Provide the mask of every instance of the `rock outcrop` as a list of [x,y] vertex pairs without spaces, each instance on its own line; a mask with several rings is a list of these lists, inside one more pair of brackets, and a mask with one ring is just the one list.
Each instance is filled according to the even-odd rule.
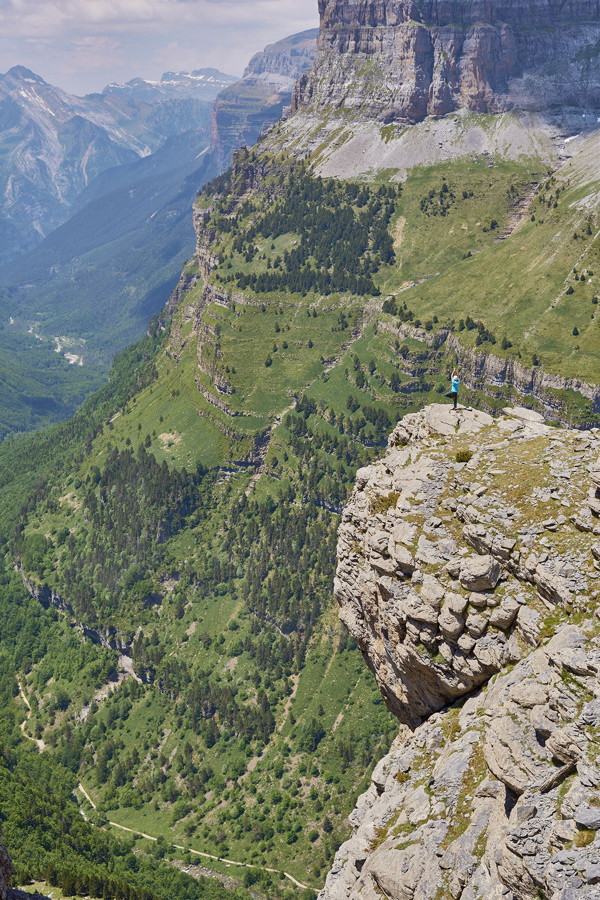
[[456,414],[436,404],[402,419],[392,434],[384,459],[358,472],[356,486],[340,526],[336,591],[341,617],[360,648],[387,703],[401,721],[400,734],[372,775],[372,784],[350,817],[355,833],[339,850],[321,899],[387,897],[391,900],[492,897],[506,900],[600,898],[600,767],[597,763],[600,717],[600,634],[596,614],[600,554],[598,508],[600,435],[552,429],[533,410],[508,409],[497,419],[468,408]]
[[402,734],[374,770],[370,789],[360,797],[351,818],[355,834],[339,850],[320,899],[357,898],[375,900],[383,895],[391,900],[482,897],[509,900],[543,898],[555,900],[596,900],[600,895],[600,769],[596,759],[600,717],[600,641],[592,635],[598,628],[589,622],[581,628],[566,625],[551,640],[483,690],[443,712],[434,714],[411,734]]
[[497,113],[515,109],[559,112],[562,120],[569,109],[587,113],[600,108],[600,78],[596,61],[599,54],[600,12],[596,3],[580,2],[558,5],[545,0],[531,4],[474,0],[457,4],[443,1],[418,3],[413,0],[372,0],[366,3],[355,0],[319,0],[321,22],[316,63],[309,74],[302,76],[294,92],[293,109],[308,108],[317,111],[341,107],[382,122],[417,122],[428,116],[444,116],[462,108],[477,113]]

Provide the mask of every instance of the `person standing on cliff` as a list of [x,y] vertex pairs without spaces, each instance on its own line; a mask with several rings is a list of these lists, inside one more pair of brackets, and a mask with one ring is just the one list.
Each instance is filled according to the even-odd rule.
[[445,395],[453,399],[453,406],[452,410],[457,412],[457,404],[458,392],[460,381],[457,370],[458,369],[454,368],[451,375],[451,390]]

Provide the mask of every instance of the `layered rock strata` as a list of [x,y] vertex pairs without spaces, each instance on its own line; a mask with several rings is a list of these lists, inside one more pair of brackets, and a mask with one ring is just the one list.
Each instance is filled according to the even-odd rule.
[[596,3],[579,2],[557,5],[545,0],[530,4],[475,0],[461,3],[439,2],[417,3],[412,0],[372,0],[366,3],[350,0],[319,0],[321,22],[316,63],[310,73],[303,75],[293,93],[293,109],[329,110],[342,107],[383,122],[417,122],[428,116],[443,116],[463,108],[478,113],[497,113],[516,108],[536,111],[571,108],[584,112],[600,109],[600,78],[596,63],[600,50],[600,11]]
[[387,896],[389,900],[494,897],[502,900],[600,898],[600,807],[598,754],[600,717],[600,641],[597,617],[600,530],[598,501],[600,434],[553,429],[530,409],[507,409],[497,420],[469,408],[456,414],[436,404],[403,419],[394,430],[384,459],[358,472],[356,486],[340,526],[336,591],[341,617],[356,640],[388,704],[403,724],[390,754],[376,766],[369,791],[360,798],[351,819],[355,834],[339,851],[321,899]]
[[234,151],[244,144],[251,145],[255,143],[261,132],[279,119],[284,109],[291,101],[292,92],[296,79],[310,70],[316,54],[316,44],[317,30],[313,29],[286,38],[269,46],[252,58],[240,81],[222,91],[215,102],[212,115],[211,148],[218,158],[220,169],[226,168]]

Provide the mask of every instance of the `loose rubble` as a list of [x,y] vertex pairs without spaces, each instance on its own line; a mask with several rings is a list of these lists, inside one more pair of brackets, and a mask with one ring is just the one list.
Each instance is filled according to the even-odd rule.
[[[350,817],[355,833],[339,850],[320,899],[387,897],[391,900],[487,899],[600,900],[600,768],[596,761],[600,748],[600,624],[596,616],[600,526],[588,498],[600,480],[599,435],[554,429],[533,411],[507,408],[499,419],[468,408],[456,415],[436,404],[402,419],[391,436],[386,457],[360,472],[339,532],[336,592],[341,617],[360,648],[388,704],[403,724],[389,754],[377,765],[369,788]],[[571,470],[568,480],[554,476],[559,467]]]

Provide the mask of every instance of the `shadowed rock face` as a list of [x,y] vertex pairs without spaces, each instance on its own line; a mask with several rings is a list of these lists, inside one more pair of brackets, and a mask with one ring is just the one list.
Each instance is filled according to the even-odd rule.
[[588,111],[600,109],[600,77],[597,62],[600,52],[600,13],[597,3],[496,3],[485,0],[459,3],[445,2],[416,3],[411,0],[378,0],[368,3],[319,0],[321,20],[317,60],[311,72],[301,78],[294,92],[293,110],[305,107],[320,109],[343,106],[384,122],[417,122],[428,116],[442,116],[461,109],[482,113],[500,113],[514,108],[543,111],[559,106]]
[[2,843],[2,830],[0,826],[0,900],[7,900],[7,895],[8,885],[14,872],[12,862],[5,848]]

